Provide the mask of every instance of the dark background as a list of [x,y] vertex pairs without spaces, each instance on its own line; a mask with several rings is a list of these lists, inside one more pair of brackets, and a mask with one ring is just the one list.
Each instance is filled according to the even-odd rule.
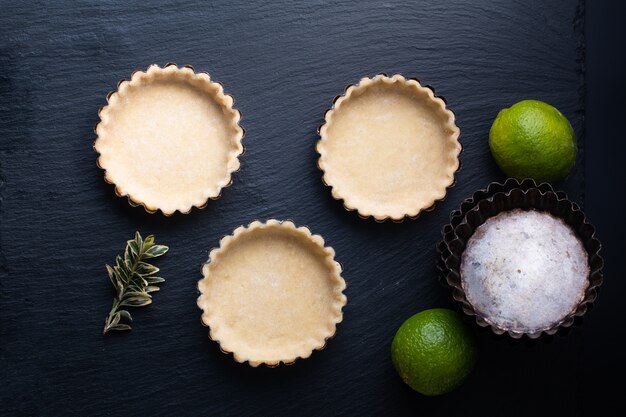
[[[481,1],[375,2],[276,1],[172,2],[109,1],[0,2],[0,415],[447,415],[463,413],[493,415],[579,415],[607,408],[605,415],[615,414],[622,389],[610,380],[623,381],[623,354],[617,310],[625,288],[620,268],[624,254],[623,131],[625,84],[622,7],[606,2]],[[555,185],[584,206],[604,245],[605,281],[596,307],[567,335],[536,342],[512,342],[475,327],[481,355],[474,372],[459,390],[439,398],[425,398],[403,385],[390,363],[389,345],[397,327],[414,312],[437,306],[452,306],[437,280],[435,244],[449,213],[476,190],[504,177],[492,161],[487,144],[488,129],[498,110],[524,98],[542,99],[558,107],[571,121],[579,137],[581,150],[576,170],[565,183]],[[107,92],[135,69],[174,61],[207,71],[235,97],[247,133],[241,171],[234,175],[234,185],[205,209],[170,218],[148,214],[116,196],[95,164],[93,125]],[[326,349],[289,367],[253,369],[221,353],[200,324],[196,284],[209,249],[241,223],[274,217],[308,225],[336,249],[348,286],[344,321]],[[435,210],[412,222],[377,224],[345,211],[322,184],[314,147],[323,112],[346,85],[381,71],[415,76],[444,96],[457,115],[464,150],[457,184]],[[172,247],[158,264],[167,280],[150,307],[133,310],[135,330],[102,338],[101,329],[113,297],[103,264],[112,262],[136,229]]]

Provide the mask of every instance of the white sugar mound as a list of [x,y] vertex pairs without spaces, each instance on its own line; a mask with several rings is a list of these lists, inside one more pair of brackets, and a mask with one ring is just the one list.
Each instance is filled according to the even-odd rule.
[[493,324],[502,329],[529,333],[547,329],[558,323],[568,314],[574,310],[583,297],[588,284],[589,269],[587,252],[572,230],[564,221],[544,212],[516,210],[501,213],[489,219],[474,232],[462,256],[461,267],[462,285],[468,300],[477,311]]

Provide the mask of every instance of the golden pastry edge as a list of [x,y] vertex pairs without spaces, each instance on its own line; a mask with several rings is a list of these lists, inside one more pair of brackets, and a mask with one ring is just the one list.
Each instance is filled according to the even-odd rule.
[[[201,269],[202,275],[196,286],[199,293],[196,304],[203,311],[200,318],[201,324],[209,329],[208,336],[210,340],[217,342],[221,352],[225,354],[232,354],[235,361],[239,363],[247,363],[252,367],[263,365],[271,368],[278,367],[281,363],[285,365],[292,365],[299,359],[306,359],[315,351],[323,350],[326,346],[327,341],[335,336],[338,324],[343,321],[343,308],[347,303],[347,298],[343,292],[347,286],[345,281],[341,275],[343,269],[340,263],[334,259],[335,253],[333,248],[325,245],[323,237],[317,234],[313,234],[307,226],[296,226],[292,220],[282,220],[270,219],[265,222],[256,220],[245,226],[240,224],[232,233],[221,238],[218,246],[210,249],[208,261],[203,264]],[[338,297],[340,301],[334,305],[339,314],[331,320],[333,331],[311,348],[308,354],[276,361],[257,360],[243,357],[231,349],[225,348],[223,342],[216,338],[212,330],[205,310],[206,302],[203,298],[202,283],[207,277],[210,263],[225,250],[240,236],[256,229],[266,228],[270,226],[276,226],[285,227],[297,232],[321,248],[325,254],[325,262],[329,267],[329,271],[334,280],[338,285]]]
[[[319,137],[315,146],[318,154],[317,167],[323,173],[322,178],[324,185],[331,188],[331,195],[335,199],[342,202],[344,209],[349,212],[356,211],[359,217],[365,219],[372,218],[379,223],[389,220],[400,224],[407,218],[416,219],[424,212],[432,211],[435,207],[436,203],[445,200],[448,190],[456,184],[456,174],[461,168],[460,154],[464,151],[459,139],[462,130],[456,125],[456,118],[454,112],[448,108],[444,97],[435,95],[434,88],[428,85],[422,86],[417,78],[406,78],[400,74],[395,74],[390,77],[384,73],[379,73],[372,77],[363,77],[355,84],[349,84],[344,88],[344,92],[334,98],[331,107],[324,112],[324,122],[318,127],[317,132]],[[440,198],[436,198],[428,205],[401,216],[383,215],[377,215],[365,212],[347,202],[345,197],[337,187],[328,181],[323,155],[320,151],[320,144],[325,138],[325,130],[332,120],[332,116],[335,110],[340,107],[342,102],[349,99],[354,90],[365,85],[371,84],[380,80],[389,83],[402,82],[413,86],[422,91],[426,92],[431,100],[438,105],[441,110],[447,117],[447,126],[454,132],[450,138],[456,142],[454,158],[456,159],[456,164],[448,173],[451,179],[449,183],[444,190],[444,195]]]
[[208,198],[201,204],[194,204],[187,210],[181,210],[177,209],[171,212],[160,211],[167,217],[173,216],[176,211],[180,211],[183,214],[189,214],[194,207],[201,209],[205,208],[209,200],[216,200],[220,198],[222,191],[233,184],[232,175],[240,170],[241,166],[239,159],[245,152],[245,147],[242,141],[245,136],[245,130],[240,124],[242,116],[241,111],[234,107],[235,100],[232,95],[224,92],[223,86],[220,82],[211,80],[209,73],[205,71],[196,71],[192,65],[186,65],[179,67],[176,63],[170,62],[161,67],[157,64],[150,64],[145,71],[138,69],[134,70],[131,74],[130,79],[120,79],[117,83],[116,90],[107,92],[106,98],[107,104],[102,106],[98,110],[98,119],[93,128],[96,138],[92,144],[92,148],[98,155],[96,162],[97,167],[105,172],[103,177],[105,182],[114,186],[115,194],[119,197],[127,197],[128,204],[134,207],[142,206],[147,213],[153,214],[160,210],[158,207],[153,207],[138,199],[134,198],[131,194],[124,191],[108,177],[106,169],[101,166],[100,159],[100,153],[97,149],[96,144],[99,137],[97,130],[98,126],[103,123],[101,115],[102,111],[110,105],[111,98],[119,92],[124,83],[130,83],[136,78],[137,74],[148,74],[153,67],[157,70],[164,70],[171,67],[175,67],[177,71],[191,71],[196,78],[200,78],[209,82],[219,85],[219,89],[217,94],[220,99],[225,100],[224,104],[232,110],[234,114],[233,122],[237,131],[235,141],[238,146],[236,153],[232,154],[228,164],[228,171],[229,179],[227,183],[221,187],[218,195]]

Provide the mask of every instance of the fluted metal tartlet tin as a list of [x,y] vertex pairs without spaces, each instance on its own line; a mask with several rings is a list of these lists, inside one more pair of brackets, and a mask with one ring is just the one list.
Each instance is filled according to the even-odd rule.
[[[107,104],[99,108],[98,112],[99,120],[94,126],[94,131],[96,138],[93,144],[93,149],[98,155],[96,165],[104,171],[104,179],[106,183],[114,185],[115,194],[120,197],[126,197],[129,204],[134,207],[141,206],[150,214],[160,211],[166,216],[171,216],[177,211],[187,215],[193,207],[201,209],[205,207],[209,200],[219,199],[223,190],[232,184],[232,175],[240,170],[240,157],[246,152],[242,141],[245,136],[245,130],[240,123],[242,116],[241,112],[234,107],[234,97],[230,94],[224,92],[223,85],[219,82],[212,80],[206,71],[196,71],[191,65],[178,66],[174,63],[168,63],[161,67],[157,64],[152,64],[145,70],[138,70],[133,71],[130,78],[118,80],[116,91],[110,91],[106,96]],[[160,77],[166,73],[172,75],[184,74],[192,78],[196,82],[214,86],[216,99],[232,114],[232,123],[234,130],[233,140],[237,147],[236,151],[230,153],[227,168],[227,178],[216,187],[217,191],[213,192],[207,192],[203,198],[192,202],[186,207],[177,207],[173,210],[167,210],[157,205],[151,204],[135,196],[110,177],[110,173],[102,162],[102,153],[98,148],[98,142],[101,137],[107,121],[104,113],[112,106],[116,96],[120,96],[123,90],[128,88],[141,77]]]
[[[559,329],[570,327],[577,317],[582,317],[597,297],[599,287],[603,280],[602,270],[604,261],[600,255],[601,244],[595,235],[595,229],[589,222],[580,207],[568,199],[566,194],[560,191],[556,191],[547,183],[537,184],[531,179],[520,181],[509,179],[503,183],[493,182],[485,189],[475,192],[473,196],[463,201],[459,209],[452,212],[450,216],[450,222],[442,228],[442,240],[436,245],[439,254],[437,265],[443,281],[451,290],[453,299],[459,303],[464,313],[474,318],[477,324],[482,327],[490,327],[493,332],[500,335],[505,333],[516,339],[526,336],[534,340],[543,335],[554,335]],[[562,220],[571,228],[582,244],[587,253],[589,270],[588,285],[581,300],[571,312],[548,328],[532,332],[520,332],[499,328],[474,308],[468,300],[462,285],[460,268],[462,256],[468,241],[476,229],[489,218],[503,212],[514,209],[533,210],[547,212]]]

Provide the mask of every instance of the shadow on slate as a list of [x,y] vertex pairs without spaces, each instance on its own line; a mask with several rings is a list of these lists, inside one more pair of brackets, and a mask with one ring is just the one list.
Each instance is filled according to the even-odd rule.
[[[425,308],[451,305],[437,280],[435,244],[450,212],[476,190],[504,177],[490,158],[487,141],[489,127],[498,110],[526,97],[544,100],[558,107],[571,121],[582,142],[578,168],[562,187],[576,201],[583,199],[582,140],[583,101],[581,8],[576,1],[540,2],[427,1],[414,4],[393,1],[333,2],[309,1],[231,2],[107,2],[3,2],[0,27],[0,322],[0,414],[56,416],[161,415],[411,415],[415,413],[473,413],[491,407],[517,416],[532,413],[531,405],[517,402],[523,396],[543,405],[545,413],[573,414],[579,330],[543,343],[517,345],[479,330],[480,358],[474,373],[460,389],[442,398],[426,398],[405,387],[389,362],[389,345],[397,327],[411,315]],[[243,114],[246,152],[232,186],[206,208],[170,218],[148,214],[116,197],[95,163],[93,126],[107,93],[135,69],[169,62],[188,64],[222,82]],[[200,324],[196,284],[210,248],[238,225],[273,217],[307,225],[336,249],[348,286],[344,321],[326,349],[290,367],[252,369],[221,353]],[[456,185],[436,208],[412,222],[378,224],[345,211],[322,184],[314,146],[324,112],[346,85],[380,72],[406,74],[434,87],[456,114],[464,150]],[[172,250],[157,262],[166,281],[150,307],[133,311],[135,330],[103,338],[100,331],[113,297],[103,264],[112,262],[135,230],[154,235]]]

